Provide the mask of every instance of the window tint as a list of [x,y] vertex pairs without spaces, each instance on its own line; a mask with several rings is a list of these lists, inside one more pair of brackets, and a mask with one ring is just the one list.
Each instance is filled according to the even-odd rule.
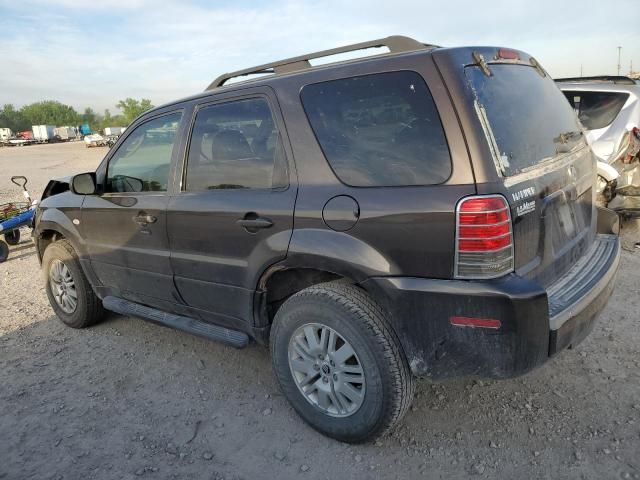
[[132,192],[163,191],[167,190],[172,151],[182,113],[173,113],[149,121],[137,127],[124,141],[110,161],[108,167],[106,192]]
[[302,101],[311,125],[326,157],[336,174],[344,183],[354,186],[385,186],[437,184],[445,181],[451,175],[451,160],[442,125],[431,95],[423,79],[417,73],[405,71],[355,77],[305,86],[302,92]]
[[619,92],[595,92],[573,91],[565,91],[563,92],[576,112],[580,121],[588,131],[603,128],[611,124],[614,120],[622,108],[628,97],[628,94]]
[[268,102],[260,97],[208,106],[198,111],[193,129],[188,158],[185,189],[189,191],[199,191],[215,189],[260,188],[267,189],[287,186],[286,163],[280,140]]
[[542,77],[534,67],[510,64],[490,64],[491,76],[487,76],[479,66],[470,66],[465,68],[465,74],[476,96],[477,108],[480,115],[484,112],[494,138],[505,176],[515,175],[574,148],[581,148],[585,143],[575,115],[555,83],[549,76]]

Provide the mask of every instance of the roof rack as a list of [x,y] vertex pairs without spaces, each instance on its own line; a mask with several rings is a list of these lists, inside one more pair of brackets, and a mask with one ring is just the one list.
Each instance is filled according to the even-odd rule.
[[309,60],[350,52],[371,48],[382,47],[387,47],[391,53],[398,53],[433,48],[436,46],[425,44],[405,36],[390,36],[385,38],[353,44],[308,54],[290,58],[221,75],[212,82],[206,89],[206,91],[215,89],[224,85],[229,79],[256,74],[275,74],[286,73],[313,68]]
[[604,75],[600,76],[578,77],[558,78],[554,80],[557,82],[568,82],[573,83],[592,82],[596,82],[632,85],[636,85],[636,81],[626,76],[611,76]]

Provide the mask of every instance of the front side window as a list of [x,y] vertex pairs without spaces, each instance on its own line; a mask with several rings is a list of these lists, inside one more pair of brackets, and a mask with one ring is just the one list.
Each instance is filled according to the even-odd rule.
[[423,78],[415,72],[403,71],[360,76],[314,84],[303,87],[301,98],[311,126],[329,163],[338,177],[346,184],[359,187],[378,186],[398,186],[438,184],[447,180],[451,173],[451,159],[440,118],[431,95]]
[[264,98],[252,98],[206,106],[198,111],[193,128],[189,150],[184,190],[192,192],[223,189],[268,189],[285,187],[288,183],[285,158],[277,128],[268,103]]
[[602,92],[570,91],[563,92],[576,112],[580,121],[587,130],[593,130],[603,128],[608,126],[612,123],[623,107],[629,95],[621,92]]
[[109,162],[106,185],[106,192],[162,192],[167,191],[172,152],[182,114],[178,112],[153,119],[140,125],[127,137]]

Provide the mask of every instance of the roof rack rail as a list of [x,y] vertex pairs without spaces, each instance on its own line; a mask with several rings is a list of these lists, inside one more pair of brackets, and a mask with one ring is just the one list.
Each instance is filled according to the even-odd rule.
[[310,60],[350,52],[371,48],[382,47],[387,47],[391,53],[396,53],[412,51],[433,48],[436,46],[425,44],[406,36],[390,36],[385,38],[353,44],[290,58],[225,74],[218,77],[207,87],[205,91],[211,90],[223,86],[229,79],[256,74],[274,74],[287,73],[312,68]]
[[608,82],[616,84],[636,85],[636,81],[626,76],[616,76],[603,75],[599,76],[577,77],[558,78],[554,79],[557,82],[569,82],[573,83],[592,82]]

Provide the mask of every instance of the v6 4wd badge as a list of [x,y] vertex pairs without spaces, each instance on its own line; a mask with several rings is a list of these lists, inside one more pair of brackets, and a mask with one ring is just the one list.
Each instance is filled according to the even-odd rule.
[[516,207],[516,215],[519,217],[534,211],[535,209],[535,200],[530,201],[526,202]]

